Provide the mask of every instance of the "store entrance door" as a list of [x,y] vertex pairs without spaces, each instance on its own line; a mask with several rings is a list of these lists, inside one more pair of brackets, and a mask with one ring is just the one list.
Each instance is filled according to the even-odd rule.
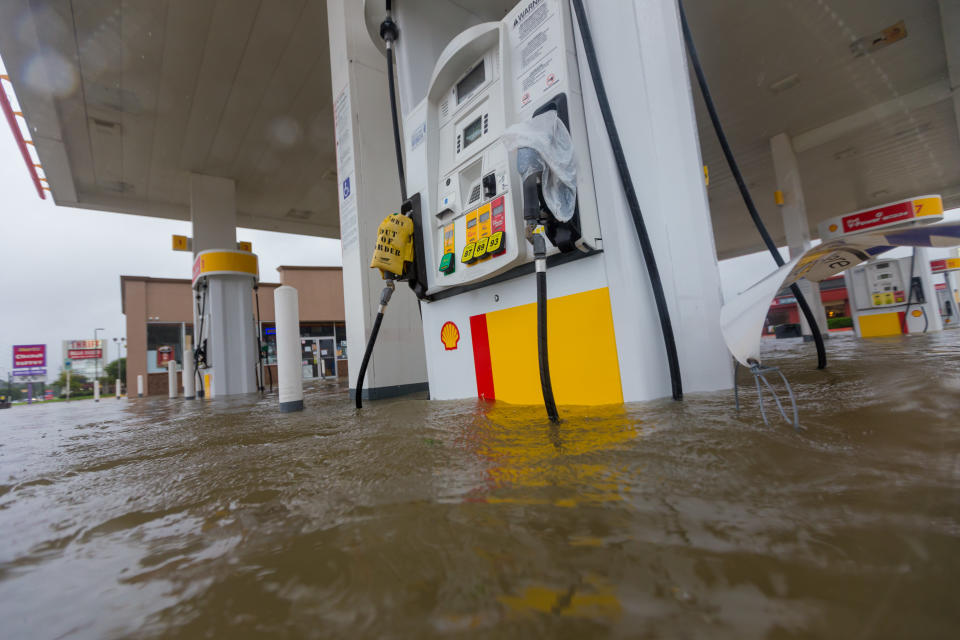
[[303,378],[308,379],[336,377],[336,359],[334,338],[301,338],[301,355]]
[[317,368],[315,358],[315,340],[308,338],[301,338],[301,345],[302,377],[305,379],[312,379],[317,377]]
[[318,365],[318,375],[324,378],[335,378],[337,374],[336,371],[336,362],[335,343],[334,338],[316,338],[316,344],[317,348],[315,352]]

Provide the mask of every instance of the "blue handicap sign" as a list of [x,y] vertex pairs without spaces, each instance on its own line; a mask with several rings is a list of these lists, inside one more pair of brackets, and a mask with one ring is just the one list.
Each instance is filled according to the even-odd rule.
[[350,179],[348,176],[343,182],[342,191],[343,189],[343,200],[350,196],[351,191],[350,184]]

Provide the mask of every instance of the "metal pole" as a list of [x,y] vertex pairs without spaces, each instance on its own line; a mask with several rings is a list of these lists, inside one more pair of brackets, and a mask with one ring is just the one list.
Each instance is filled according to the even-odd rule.
[[[95,361],[95,381],[99,381],[99,357]],[[98,332],[106,329],[102,328],[95,328],[94,332],[94,336],[95,348],[97,347],[98,337]],[[101,348],[101,358],[103,354],[103,350]]]

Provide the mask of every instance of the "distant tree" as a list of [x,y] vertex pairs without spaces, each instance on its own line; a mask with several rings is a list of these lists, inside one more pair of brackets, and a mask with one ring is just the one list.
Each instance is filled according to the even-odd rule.
[[122,378],[120,374],[121,372],[125,373],[127,369],[126,364],[126,358],[120,358],[107,364],[104,369],[104,379],[111,384],[115,383],[115,379]]
[[[70,395],[73,396],[79,395],[84,393],[88,384],[88,380],[85,376],[78,374],[71,374],[70,379]],[[53,385],[58,395],[65,395],[66,391],[66,371],[62,370],[59,376]]]

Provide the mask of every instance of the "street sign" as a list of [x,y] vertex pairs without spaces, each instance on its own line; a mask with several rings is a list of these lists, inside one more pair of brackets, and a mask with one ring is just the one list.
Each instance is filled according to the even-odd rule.
[[70,359],[66,359],[64,363],[64,369],[66,370],[70,370],[72,366],[72,362]]

